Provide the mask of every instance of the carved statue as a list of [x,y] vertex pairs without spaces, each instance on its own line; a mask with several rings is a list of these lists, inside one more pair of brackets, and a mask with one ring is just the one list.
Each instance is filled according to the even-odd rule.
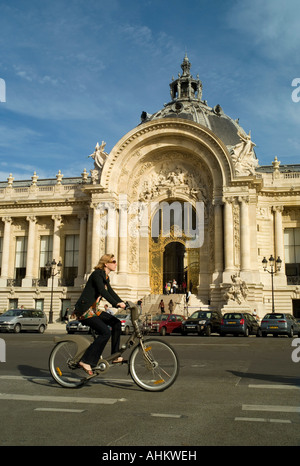
[[171,171],[167,165],[162,164],[156,172],[152,173],[149,180],[145,181],[143,185],[142,191],[140,194],[140,200],[151,200],[160,194],[162,194],[171,189],[174,195],[175,190],[181,190],[185,192],[189,192],[190,196],[196,199],[201,200],[206,204],[208,195],[205,186],[201,186],[200,180],[196,180],[195,176],[184,169],[180,166],[175,166]]
[[240,137],[241,142],[234,146],[231,150],[231,154],[234,164],[237,175],[250,175],[255,173],[255,169],[258,165],[258,161],[255,155],[253,148],[255,145],[251,139],[251,131],[248,135],[244,135],[242,132],[238,132],[238,136]]
[[239,304],[246,300],[248,293],[248,289],[245,281],[242,280],[238,275],[239,274],[235,274],[231,276],[232,284],[229,289],[229,290],[224,293],[224,298],[229,301],[235,301]]
[[100,146],[98,142],[97,143],[94,153],[90,154],[89,157],[92,157],[94,160],[95,164],[95,168],[97,167],[101,169],[102,171],[102,168],[108,156],[108,153],[104,151],[106,144],[103,140]]

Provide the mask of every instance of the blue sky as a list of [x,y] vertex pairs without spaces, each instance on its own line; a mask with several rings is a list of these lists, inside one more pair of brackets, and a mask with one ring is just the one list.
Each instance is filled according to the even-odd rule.
[[6,84],[5,102],[0,102],[0,180],[4,182],[11,172],[15,179],[30,179],[35,170],[40,179],[56,176],[59,170],[67,177],[80,175],[85,167],[88,171],[93,167],[93,160],[87,156],[92,153],[97,142],[105,141],[107,152],[129,131],[139,124],[142,111],[154,113],[170,100],[169,83],[181,70],[180,66],[186,51],[192,65],[191,72],[195,78],[198,73],[203,85],[203,97],[210,106],[221,105],[225,113],[234,119],[239,118],[241,126],[252,135],[260,165],[270,165],[275,156],[284,164],[300,163],[300,102],[292,101],[292,81],[300,76],[300,0],[188,0],[184,2],[177,0],[0,0],[0,77]]

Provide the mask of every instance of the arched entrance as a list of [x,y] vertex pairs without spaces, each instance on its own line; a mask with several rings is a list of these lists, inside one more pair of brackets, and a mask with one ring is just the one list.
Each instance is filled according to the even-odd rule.
[[186,249],[184,244],[178,241],[167,244],[163,253],[163,285],[168,282],[172,283],[173,279],[175,279],[180,290],[184,281],[186,282],[187,277],[186,277],[184,264],[185,260],[185,253]]
[[174,278],[179,286],[185,281],[187,285],[187,289],[191,289],[189,285],[191,282],[196,289],[199,282],[200,256],[200,247],[191,247],[190,241],[191,236],[187,236],[185,232],[190,232],[195,229],[196,219],[196,212],[193,208],[185,210],[183,201],[175,200],[169,200],[159,204],[157,209],[152,218],[151,227],[151,234],[149,240],[149,266],[151,293],[156,294],[162,294],[164,290],[164,286],[166,282],[172,282]]

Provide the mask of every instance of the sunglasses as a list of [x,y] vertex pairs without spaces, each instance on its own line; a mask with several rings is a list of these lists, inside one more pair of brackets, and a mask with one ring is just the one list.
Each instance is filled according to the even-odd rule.
[[117,261],[115,260],[110,261],[108,262],[111,263],[115,264]]

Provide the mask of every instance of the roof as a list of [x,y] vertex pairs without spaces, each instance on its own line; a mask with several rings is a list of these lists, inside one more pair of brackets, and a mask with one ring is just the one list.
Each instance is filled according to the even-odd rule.
[[238,133],[246,134],[242,127],[239,125],[238,120],[234,120],[225,113],[219,104],[214,107],[209,107],[206,101],[202,99],[202,84],[197,74],[197,79],[194,79],[190,72],[191,65],[186,54],[181,65],[182,73],[175,81],[173,78],[170,84],[170,91],[172,99],[169,103],[165,104],[163,108],[152,114],[146,112],[142,112],[141,119],[141,123],[163,118],[178,118],[192,120],[208,128],[218,136],[226,146],[230,147],[234,146],[240,142],[240,138]]

